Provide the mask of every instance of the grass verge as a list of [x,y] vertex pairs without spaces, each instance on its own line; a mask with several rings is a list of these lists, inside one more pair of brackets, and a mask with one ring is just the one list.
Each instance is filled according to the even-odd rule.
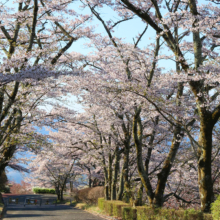
[[0,203],[0,219],[4,218],[3,217],[4,209],[4,204],[2,203]]
[[72,202],[71,205],[72,206],[75,208],[81,209],[97,216],[99,216],[105,219],[107,219],[111,220],[116,219],[120,220],[120,218],[114,217],[110,217],[105,211],[100,209],[100,208],[95,205],[92,205],[84,203],[80,203]]

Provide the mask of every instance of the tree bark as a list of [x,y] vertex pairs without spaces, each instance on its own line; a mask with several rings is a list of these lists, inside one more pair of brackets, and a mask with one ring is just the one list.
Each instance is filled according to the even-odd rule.
[[122,198],[124,190],[124,181],[123,174],[121,171],[119,182],[119,187],[117,195],[117,200],[122,200]]
[[[148,165],[144,170],[142,155],[142,127],[140,115],[141,109],[137,109],[133,120],[133,131],[135,146],[136,147],[137,161],[138,172],[141,179],[143,185],[146,191],[151,208],[152,207],[162,207],[164,201],[163,196],[164,198],[164,192],[166,185],[167,179],[168,177],[177,152],[179,148],[180,144],[180,140],[183,136],[183,133],[181,129],[181,126],[177,125],[176,125],[172,142],[170,150],[163,165],[161,172],[158,175],[158,180],[155,192],[154,193],[149,179],[148,172]],[[144,164],[147,165],[148,163]]]
[[7,166],[8,164],[8,163],[13,156],[15,151],[16,151],[16,145],[14,144],[10,144],[10,142],[8,139],[9,143],[5,143],[4,145],[4,149],[1,155],[2,159],[0,159],[0,174],[1,176]]
[[125,188],[124,192],[126,193],[125,196],[125,202],[127,202],[128,204],[130,197],[131,199],[130,190],[129,173],[129,156],[130,146],[130,142],[128,142],[126,141],[124,145],[125,146],[124,151],[124,164],[122,172],[123,173],[124,183],[124,188]]
[[116,200],[117,190],[117,183],[119,168],[120,156],[119,151],[119,147],[117,146],[115,150],[115,162],[113,174],[112,183],[111,188],[112,186],[111,193],[111,200]]
[[60,201],[61,201],[65,200],[63,198],[63,190],[65,189],[61,189],[60,192]]
[[142,183],[138,191],[137,199],[135,201],[135,206],[142,206],[143,191],[143,186]]
[[73,192],[73,181],[70,181],[70,192]]
[[166,185],[167,179],[169,175],[171,168],[180,145],[180,141],[179,140],[183,135],[182,131],[181,133],[181,128],[180,126],[176,126],[174,133],[174,135],[169,153],[164,163],[161,171],[158,175],[158,180],[156,188],[154,195],[153,203],[155,207],[162,207],[164,202],[163,196],[164,198],[164,192]]
[[60,194],[59,185],[58,187],[56,184],[55,189],[57,196],[57,200],[60,200]]
[[109,189],[108,182],[108,173],[106,168],[104,168],[104,173],[105,181],[104,192],[105,200],[109,200],[109,190],[108,187]]
[[143,132],[140,115],[141,109],[140,107],[138,110],[137,108],[133,119],[133,129],[132,127],[134,140],[136,150],[137,160],[137,166],[139,175],[141,179],[141,181],[146,191],[149,202],[152,208],[154,195],[153,191],[149,178],[145,170],[143,165],[142,150],[142,142]]
[[108,194],[109,198],[108,198],[110,201],[111,197],[111,191],[112,177],[112,157],[110,153],[109,152],[109,157],[108,172],[108,190],[109,190]]
[[210,210],[210,206],[214,199],[213,190],[212,171],[211,167],[212,161],[211,163],[212,147],[212,132],[213,128],[211,118],[210,120],[208,116],[201,118],[200,130],[199,141],[199,145],[202,146],[198,148],[198,181],[201,204],[201,207],[202,211],[207,212],[211,211]]

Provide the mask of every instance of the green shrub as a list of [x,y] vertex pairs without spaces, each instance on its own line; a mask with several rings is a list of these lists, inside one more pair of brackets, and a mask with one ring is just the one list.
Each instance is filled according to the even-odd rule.
[[204,218],[204,220],[213,220],[213,218],[211,214],[205,214],[207,213],[203,214]]
[[136,207],[137,211],[137,220],[152,220],[157,218],[157,215],[159,211],[159,209],[154,209],[150,207],[145,206],[141,206],[137,207],[139,206]]
[[104,209],[107,214],[111,216],[113,216],[113,204],[116,203],[121,203],[121,201],[107,200],[109,201],[105,201],[104,204]]
[[[135,208],[133,208],[128,204],[121,201],[105,201],[104,198],[99,198],[98,201],[98,205],[101,210],[105,210],[106,213],[111,216],[115,216],[123,219],[124,220],[214,220],[210,214],[203,214],[201,211],[192,209],[183,210],[183,209],[178,210],[172,209],[159,209],[152,208],[148,206],[138,206]],[[220,220],[217,217],[216,220]]]
[[192,209],[187,209],[186,211],[185,209],[184,215],[185,219],[190,220],[203,220],[203,213],[200,211],[199,211]]
[[203,220],[204,218],[203,213],[200,211],[195,210],[193,209],[183,210],[165,209],[155,209],[148,207],[137,207],[137,220]]
[[122,219],[125,220],[136,220],[137,218],[137,210],[136,208],[128,207],[122,207]]
[[56,194],[56,193],[55,189],[49,189],[49,194]]
[[104,209],[107,214],[111,216],[113,216],[113,201],[105,201],[104,204]]
[[160,218],[162,217],[163,219],[170,220],[177,220],[184,215],[184,213],[183,211],[181,216],[181,214],[177,214],[178,211],[174,209],[159,209],[158,214],[158,219],[160,216]]
[[185,220],[185,219],[184,215],[185,211],[184,209],[179,209],[181,210],[175,210],[174,219],[177,220],[175,219],[179,220],[183,220],[181,219]]
[[215,201],[215,203],[214,201],[211,205],[211,211],[213,219],[214,220],[219,220],[220,218],[220,194]]
[[104,210],[104,206],[105,200],[104,198],[98,198],[98,205],[99,209]]
[[122,208],[125,207],[130,207],[130,205],[121,201],[113,201],[113,216],[120,217],[122,217]]
[[44,194],[44,193],[51,194],[55,194],[55,190],[54,189],[42,188],[36,188],[38,187],[34,188],[31,190],[35,193]]

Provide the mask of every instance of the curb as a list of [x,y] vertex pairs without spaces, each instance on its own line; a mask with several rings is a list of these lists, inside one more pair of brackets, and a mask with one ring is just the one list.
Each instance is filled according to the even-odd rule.
[[104,219],[109,220],[117,220],[119,219],[112,216],[110,216],[99,214],[95,212],[88,211],[84,210],[85,211],[96,216],[98,216]]
[[74,208],[77,209],[82,210],[89,213],[102,218],[108,220],[118,220],[120,219],[112,216],[103,215],[96,212],[85,210],[87,209]]

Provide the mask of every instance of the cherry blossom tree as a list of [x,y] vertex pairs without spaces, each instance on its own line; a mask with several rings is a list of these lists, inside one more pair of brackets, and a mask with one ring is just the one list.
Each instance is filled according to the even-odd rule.
[[[168,1],[164,0],[134,1],[125,0],[115,1],[82,1],[84,7],[88,7],[93,15],[103,26],[106,34],[91,35],[91,30],[80,28],[91,16],[82,16],[80,20],[76,19],[70,24],[63,21],[57,14],[76,16],[76,12],[68,9],[69,2],[65,2],[27,1],[27,3],[19,3],[19,11],[16,15],[18,30],[22,30],[20,39],[16,28],[10,30],[4,18],[1,28],[6,52],[6,58],[2,70],[4,78],[1,89],[4,85],[12,94],[2,89],[2,93],[11,103],[8,108],[11,115],[4,118],[4,134],[16,134],[3,136],[13,143],[22,126],[24,115],[28,112],[20,108],[13,109],[16,104],[19,92],[27,99],[32,92],[26,92],[34,83],[38,84],[29,73],[46,69],[48,74],[53,74],[54,68],[64,77],[54,80],[54,88],[49,87],[50,80],[42,82],[41,87],[36,87],[35,99],[30,99],[37,102],[39,95],[38,88],[43,88],[46,82],[49,90],[41,89],[49,97],[71,94],[77,96],[85,111],[79,114],[60,105],[54,105],[51,112],[41,120],[37,120],[35,124],[40,127],[45,126],[50,126],[58,131],[56,135],[52,134],[54,143],[63,143],[62,148],[64,152],[73,148],[72,160],[77,149],[78,156],[77,161],[87,174],[96,178],[105,178],[105,193],[106,199],[121,199],[123,191],[129,193],[131,199],[132,178],[141,180],[140,190],[145,189],[150,205],[160,207],[165,204],[176,199],[187,204],[197,203],[200,195],[202,211],[208,212],[214,197],[215,184],[219,177],[218,167],[219,153],[218,139],[219,99],[219,60],[218,56],[219,36],[219,9],[215,1],[202,5],[194,0],[184,1],[174,0]],[[134,18],[139,18],[137,21],[147,26],[132,44],[114,36],[114,28],[123,22],[127,22]],[[67,51],[73,43],[81,36],[86,36],[92,38],[89,46],[95,50],[87,55]],[[102,6],[113,9],[118,15],[119,21],[106,21],[101,15]],[[154,31],[154,40],[146,41],[145,49],[139,45],[150,28]],[[23,84],[17,80],[14,86],[10,82],[10,74],[14,77],[20,73],[27,80],[28,84]],[[169,70],[162,60],[172,60],[174,64]],[[22,16],[27,14],[33,9],[32,21],[28,16],[24,21]],[[35,117],[44,115],[43,111],[35,108]],[[68,77],[69,72],[75,72],[76,68],[82,72]],[[198,187],[194,187],[197,177],[198,173]],[[25,53],[20,54],[17,48],[21,48]],[[52,154],[52,148],[45,151]],[[13,62],[14,67],[6,68]],[[60,160],[66,156],[60,154]],[[18,64],[22,57],[24,62]],[[55,165],[51,160],[51,168]]]
[[[59,59],[76,41],[82,37],[89,37],[91,34],[91,28],[85,27],[84,23],[91,18],[86,15],[81,15],[68,8],[72,2],[66,1],[60,1],[52,2],[50,1],[29,0],[25,1],[14,1],[13,5],[10,5],[11,2],[1,3],[0,8],[1,17],[0,30],[1,63],[0,72],[0,120],[1,124],[0,133],[0,144],[1,148],[0,167],[0,174],[4,169],[8,165],[16,150],[18,145],[23,145],[19,141],[18,135],[21,131],[21,126],[26,126],[28,121],[30,122],[37,119],[30,119],[33,115],[37,116],[37,112],[33,113],[42,98],[51,90],[50,88],[56,84],[56,79],[59,75],[72,74],[78,74],[80,71],[66,71],[59,67]],[[70,18],[68,22],[62,19],[67,16]]]
[[[219,13],[219,8],[213,4],[201,5],[194,0],[186,2],[176,1],[174,3],[163,1],[150,1],[145,5],[141,5],[136,2],[122,0],[120,2],[124,9],[129,11],[135,14],[152,27],[158,34],[162,36],[167,46],[176,56],[181,67],[182,74],[184,78],[188,77],[187,84],[194,95],[194,102],[196,102],[200,125],[200,130],[199,139],[197,147],[198,167],[198,181],[200,192],[201,206],[202,210],[206,212],[210,210],[210,205],[213,200],[213,187],[211,162],[212,148],[212,132],[214,127],[218,121],[219,115],[219,104],[215,102],[217,94],[213,97],[212,94],[213,88],[217,93],[218,89],[218,76],[215,78],[218,67],[206,62],[207,58],[215,59],[216,55],[214,51],[218,45],[219,16],[215,16]],[[182,29],[182,36],[192,33],[193,40],[188,42],[184,45],[193,46],[193,50],[190,50],[194,58],[193,62],[187,59],[185,55],[185,50],[182,46],[177,44],[172,30],[177,26]],[[165,6],[168,11],[167,15],[162,15],[164,14],[160,8],[161,6]],[[155,11],[155,17],[149,10],[150,8]],[[166,19],[168,15],[169,19]]]
[[[49,144],[43,148],[43,147],[35,152],[35,157],[29,165],[29,169],[31,170],[31,174],[28,178],[32,185],[33,186],[47,187],[51,187],[55,188],[58,200],[63,200],[63,192],[68,182],[73,182],[75,186],[79,183],[76,182],[77,177],[81,175],[81,168],[77,164],[77,157],[73,158],[68,149],[58,144]],[[47,148],[51,148],[50,149],[49,153]]]
[[[198,180],[201,202],[201,207],[203,211],[208,212],[213,198],[212,162],[213,136],[213,128],[217,125],[219,117],[218,88],[219,84],[218,71],[219,62],[217,48],[219,44],[219,9],[217,3],[212,1],[208,4],[202,5],[195,1],[158,1],[150,0],[146,2],[123,0],[119,1],[110,1],[106,2],[100,1],[95,1],[89,2],[91,9],[100,21],[100,16],[94,8],[105,5],[111,7],[125,20],[136,15],[143,22],[148,25],[154,30],[158,37],[161,36],[165,45],[170,51],[170,55],[164,54],[163,59],[173,59],[179,67],[172,71],[167,71],[167,74],[162,74],[157,78],[158,86],[157,92],[153,88],[136,91],[141,97],[151,103],[161,115],[174,125],[174,121],[176,129],[174,133],[174,145],[179,145],[178,141],[182,139],[184,131],[190,139],[197,151],[198,171]],[[185,110],[193,106],[196,112],[187,113],[188,121],[186,124],[185,116],[181,115],[181,111],[175,117],[166,113],[168,105],[164,106],[159,105],[152,96],[157,93],[163,93],[172,97],[176,96],[177,105],[174,107],[182,109],[182,115]],[[195,117],[199,125],[199,141],[191,135],[189,130],[189,120],[193,121]],[[140,108],[137,107],[135,122],[137,126],[134,126],[134,134],[138,129],[138,121],[140,121]],[[173,163],[175,152],[169,161],[169,165]],[[178,85],[176,90],[172,95],[172,87]],[[134,139],[141,144],[141,136]],[[180,102],[187,96],[188,102]],[[154,193],[149,193],[150,197],[154,198]],[[174,117],[173,118],[172,122],[167,116]],[[163,186],[159,191],[165,190]],[[86,0],[84,4],[89,4]],[[113,29],[114,25],[109,27]],[[144,178],[147,184],[147,178]],[[170,172],[168,168],[167,174]]]

